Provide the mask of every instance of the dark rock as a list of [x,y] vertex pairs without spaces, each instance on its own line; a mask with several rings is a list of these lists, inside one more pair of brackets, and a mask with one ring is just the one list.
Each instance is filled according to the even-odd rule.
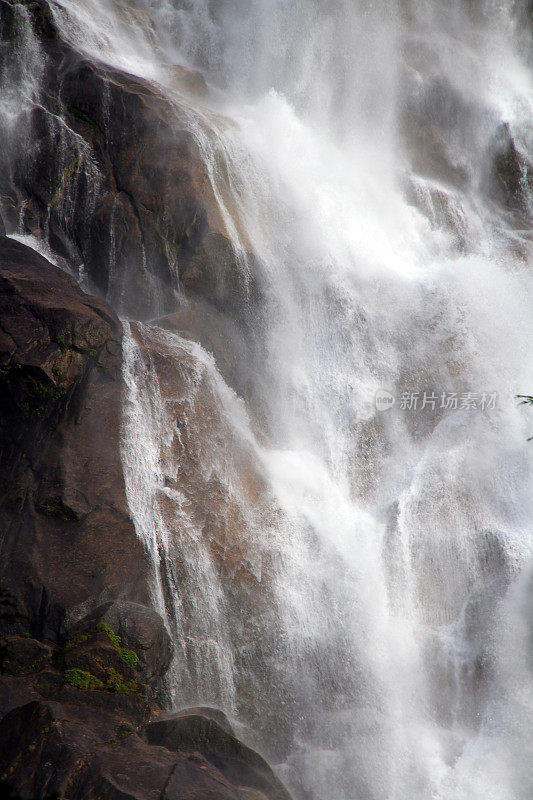
[[154,610],[136,603],[124,601],[118,601],[99,606],[80,619],[75,618],[85,609],[70,609],[67,619],[67,637],[71,639],[88,631],[94,630],[99,621],[105,623],[120,637],[123,646],[136,652],[140,660],[140,667],[147,681],[161,677],[166,673],[172,658],[172,649],[169,635],[162,619]]
[[[41,699],[39,693],[35,690],[33,682],[24,676],[13,677],[13,676],[0,675],[0,719],[12,710],[28,703],[32,701]],[[39,677],[34,680],[39,680]]]
[[89,672],[105,683],[108,671],[112,669],[120,675],[125,683],[136,679],[136,670],[122,658],[118,649],[113,646],[104,634],[98,634],[88,640],[72,646],[64,653],[64,664],[67,669],[77,669]]
[[51,648],[35,639],[18,636],[6,636],[4,642],[8,654],[3,666],[5,672],[11,675],[15,675],[42,670],[46,665],[50,663],[52,656],[52,652]]
[[4,221],[2,216],[0,213],[0,236],[6,236],[6,230]]
[[[56,792],[63,797],[92,797],[88,784],[92,768],[96,772],[94,751],[99,748],[108,749],[119,746],[122,740],[121,734],[124,730],[133,732],[133,728],[122,715],[79,704],[75,705],[50,701],[35,701],[15,709],[5,716],[0,724],[0,775],[18,788],[23,796],[38,797],[46,793]],[[78,791],[78,785],[85,779],[86,791]],[[166,759],[170,771],[172,759]]]
[[219,770],[227,780],[236,785],[258,790],[274,800],[289,800],[289,794],[264,759],[233,736],[213,719],[199,714],[187,714],[183,713],[157,720],[146,727],[146,733],[149,743],[162,746],[177,752],[187,751],[193,753],[199,753]]
[[158,721],[178,719],[184,717],[188,717],[192,715],[199,715],[207,719],[213,720],[216,724],[225,730],[229,734],[235,737],[236,733],[227,716],[223,711],[215,708],[203,706],[189,708],[176,712],[167,712],[158,716]]
[[532,169],[524,157],[519,153],[508,125],[503,125],[499,131],[494,144],[494,151],[491,176],[491,187],[493,195],[502,202],[506,209],[526,217],[530,213],[529,202],[529,197],[533,187]]
[[19,600],[22,612],[28,616],[33,635],[57,640],[66,610],[106,591],[108,599],[122,597],[148,603],[148,562],[129,517],[120,458],[121,381],[121,324],[106,303],[83,293],[71,277],[19,242],[4,237],[0,242],[0,510],[1,581]]
[[176,751],[144,741],[139,734],[138,725],[125,707],[96,706],[86,703],[81,695],[89,695],[98,702],[108,696],[105,692],[79,692],[76,698],[73,689],[70,694],[64,693],[60,701],[34,700],[12,710],[0,721],[0,777],[8,781],[25,797],[37,797],[54,792],[74,800],[89,798],[148,800],[156,796],[170,800],[290,800],[288,793],[258,755],[242,746],[247,753],[247,765],[227,767],[227,756],[222,758],[222,770],[215,764],[213,756],[187,746]]
[[[42,94],[38,103],[19,114],[15,126],[6,133],[5,166],[0,172],[0,195],[13,228],[22,223],[24,230],[47,239],[53,250],[77,268],[81,261],[94,287],[118,309],[140,319],[174,311],[179,305],[180,285],[218,306],[237,308],[242,315],[255,290],[243,279],[197,142],[190,128],[191,104],[181,105],[176,96],[164,94],[161,87],[80,55],[60,38],[50,19],[46,2],[27,3],[27,14],[18,15],[10,1],[0,0],[0,13],[11,20],[2,30],[31,25],[41,47],[44,66]],[[203,94],[206,85],[200,75],[176,66],[171,69],[186,91]],[[0,50],[0,71],[10,52]]]

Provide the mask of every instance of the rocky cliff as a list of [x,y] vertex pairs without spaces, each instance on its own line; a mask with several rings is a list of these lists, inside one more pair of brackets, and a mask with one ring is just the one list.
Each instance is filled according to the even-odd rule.
[[[121,459],[123,327],[117,313],[139,320],[172,313],[160,324],[211,344],[229,381],[246,390],[237,352],[246,357],[244,330],[260,295],[258,287],[239,281],[239,258],[229,238],[195,137],[187,105],[157,90],[157,85],[117,70],[77,50],[57,29],[54,2],[0,0],[0,73],[5,98],[21,90],[21,72],[32,85],[32,102],[20,103],[15,114],[1,116],[5,147],[0,156],[0,577],[1,588],[0,777],[25,797],[106,798],[186,798],[286,800],[288,793],[262,758],[239,741],[224,714],[204,707],[172,714],[162,710],[168,699],[166,676],[174,652],[168,629],[153,603],[154,566],[131,521]],[[175,80],[193,94],[207,91],[200,77],[175,66]],[[215,535],[211,544],[225,570],[234,570],[233,549]],[[56,263],[4,233],[35,236]]]
[[162,620],[150,606],[150,563],[129,518],[120,461],[119,435],[121,400],[121,324],[107,303],[83,293],[71,277],[21,242],[0,237],[1,367],[0,461],[2,472],[1,512],[2,658],[0,684],[0,779],[19,790],[23,797],[43,797],[55,793],[64,798],[149,798],[156,792],[163,798],[262,799],[288,800],[287,792],[263,759],[240,742],[223,714],[206,708],[171,714],[162,714],[163,680],[171,659],[172,644]]

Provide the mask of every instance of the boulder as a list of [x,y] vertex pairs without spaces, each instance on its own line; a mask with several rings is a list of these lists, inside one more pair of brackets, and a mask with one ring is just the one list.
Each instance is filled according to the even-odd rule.
[[519,152],[508,125],[502,125],[495,139],[491,175],[491,185],[492,195],[499,199],[506,209],[527,218],[531,211],[529,204],[529,199],[533,186],[532,168],[523,155]]
[[237,739],[214,719],[199,713],[181,713],[174,715],[168,715],[147,725],[146,734],[149,743],[162,746],[177,752],[199,753],[222,773],[226,779],[235,785],[257,790],[273,800],[289,800],[289,794],[264,759]]
[[166,69],[169,84],[175,89],[188,95],[202,99],[208,98],[208,88],[204,76],[200,71],[187,69],[181,65],[168,65]]
[[79,608],[70,609],[68,614],[66,636],[70,640],[75,640],[79,636],[95,630],[97,625],[103,622],[120,637],[122,646],[133,650],[139,657],[139,666],[148,681],[162,677],[169,668],[172,657],[172,648],[168,632],[160,615],[149,607],[126,601],[117,601],[103,604],[80,618],[76,617],[81,613]]
[[227,716],[224,712],[219,709],[205,706],[199,706],[197,707],[187,708],[177,712],[168,712],[159,716],[158,720],[174,719],[194,715],[198,715],[212,720],[229,734],[235,737],[236,733]]
[[[25,797],[38,797],[54,792],[74,800],[104,797],[108,800],[149,800],[155,797],[174,800],[290,800],[288,793],[258,755],[250,751],[247,760],[252,766],[245,765],[228,769],[224,757],[221,770],[214,762],[212,754],[207,756],[187,743],[176,750],[149,742],[142,738],[142,730],[134,725],[123,711],[101,708],[74,702],[66,696],[60,701],[33,700],[10,711],[0,722],[0,778],[7,781]],[[89,692],[85,694],[104,696],[105,692]]]

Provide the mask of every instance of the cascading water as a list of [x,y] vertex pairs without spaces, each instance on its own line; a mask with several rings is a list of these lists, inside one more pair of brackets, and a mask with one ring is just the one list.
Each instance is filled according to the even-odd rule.
[[154,602],[164,614],[176,646],[169,691],[173,702],[223,706],[274,760],[296,796],[319,800],[530,800],[533,794],[532,530],[530,420],[516,410],[514,395],[532,390],[531,174],[533,159],[532,11],[524,2],[409,0],[381,5],[350,0],[295,2],[287,0],[145,0],[135,3],[67,0],[52,8],[65,36],[92,55],[166,85],[166,65],[178,62],[204,72],[212,97],[201,105],[186,99],[188,123],[199,147],[232,243],[241,298],[259,297],[234,338],[246,337],[234,392],[221,377],[222,364],[198,345],[156,324],[132,324],[125,338],[124,466],[130,510],[154,564]]

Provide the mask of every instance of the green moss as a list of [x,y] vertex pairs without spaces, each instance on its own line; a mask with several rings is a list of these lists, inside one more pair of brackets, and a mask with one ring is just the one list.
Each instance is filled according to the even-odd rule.
[[114,668],[108,668],[106,671],[106,676],[105,689],[116,694],[129,695],[137,693],[139,689],[137,682],[133,680],[129,681],[126,683],[123,676],[119,674]]
[[104,690],[110,692],[123,695],[131,695],[139,692],[139,688],[137,682],[133,680],[126,682],[123,676],[112,668],[106,668],[106,678],[105,682],[101,680],[90,672],[75,668],[65,670],[63,678],[65,683],[73,686],[79,689],[87,691]]
[[139,662],[139,658],[136,652],[125,648],[119,648],[119,652],[123,660],[127,663],[134,668],[137,668]]
[[106,623],[100,622],[97,626],[96,630],[105,633],[108,637],[113,646],[119,653],[124,661],[134,668],[138,667],[139,658],[136,652],[128,649],[121,646],[121,637],[112,631]]
[[77,669],[67,669],[64,674],[64,682],[82,690],[96,690],[105,688],[103,682],[98,678],[85,670]]
[[88,124],[96,129],[100,131],[100,126],[87,114],[80,109],[74,106],[70,106],[68,109],[69,113],[76,118]]
[[96,631],[105,633],[108,637],[112,644],[116,649],[120,649],[121,641],[121,637],[115,634],[112,630],[105,622],[100,622],[96,627]]
[[60,348],[62,352],[63,353],[64,353],[69,349],[68,347],[68,343],[66,334],[60,334],[56,337],[56,341]]
[[113,647],[117,650],[124,662],[136,669],[139,663],[139,655],[134,651],[121,646],[121,637],[114,632],[105,622],[100,622],[93,631],[81,634],[67,641],[65,645],[65,651],[69,651],[76,646],[87,641],[98,633],[103,633],[107,636]]
[[98,351],[94,348],[93,348],[89,350],[89,356],[94,359],[97,357],[98,353]]

